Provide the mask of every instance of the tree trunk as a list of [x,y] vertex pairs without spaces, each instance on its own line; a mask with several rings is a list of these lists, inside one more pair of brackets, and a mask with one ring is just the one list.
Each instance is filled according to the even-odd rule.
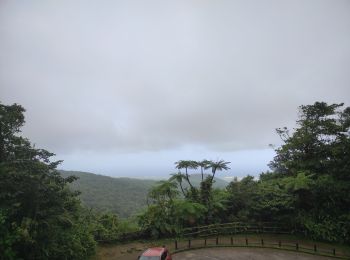
[[214,169],[212,172],[212,176],[211,181],[212,183],[216,172]]
[[180,187],[182,192],[184,196],[186,196],[182,186],[182,182],[178,183],[180,184]]
[[193,186],[190,181],[189,178],[189,176],[187,172],[187,167],[186,170],[186,179],[192,189],[193,187]]

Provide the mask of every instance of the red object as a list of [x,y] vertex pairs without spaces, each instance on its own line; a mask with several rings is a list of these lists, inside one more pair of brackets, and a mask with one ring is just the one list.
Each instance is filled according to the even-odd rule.
[[157,247],[153,248],[150,248],[145,251],[139,258],[141,260],[157,260],[155,259],[164,260],[172,260],[171,256],[168,250],[164,247]]

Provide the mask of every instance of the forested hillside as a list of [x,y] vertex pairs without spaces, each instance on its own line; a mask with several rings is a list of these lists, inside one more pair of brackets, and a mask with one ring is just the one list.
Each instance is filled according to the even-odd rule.
[[146,199],[148,191],[158,181],[152,180],[145,180],[126,178],[114,178],[106,176],[83,172],[73,171],[60,171],[63,176],[67,177],[71,175],[78,177],[78,180],[72,183],[71,186],[74,190],[78,190],[81,192],[80,197],[85,206],[101,211],[117,213],[119,217],[125,218],[130,216],[146,206]]
[[[122,218],[127,218],[138,212],[147,205],[147,195],[150,188],[157,183],[157,180],[148,180],[129,178],[116,178],[84,172],[74,171],[67,171],[59,170],[63,177],[67,177],[73,175],[79,178],[76,181],[70,184],[73,189],[81,192],[80,197],[84,206],[103,212],[110,212],[115,213]],[[193,174],[189,176],[194,186],[200,187],[201,175],[197,174]],[[216,177],[214,187],[219,188],[225,188],[228,184],[227,182]],[[185,183],[184,188],[187,187]]]

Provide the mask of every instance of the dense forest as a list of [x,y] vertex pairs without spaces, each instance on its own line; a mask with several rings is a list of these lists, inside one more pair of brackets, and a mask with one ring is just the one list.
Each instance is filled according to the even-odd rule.
[[[42,149],[37,149],[22,135],[20,130],[24,123],[24,108],[16,104],[7,106],[0,104],[0,245],[1,259],[84,259],[94,254],[97,241],[109,239],[118,239],[123,232],[140,231],[144,236],[155,237],[169,237],[181,234],[183,228],[207,224],[235,221],[259,222],[266,221],[278,222],[291,228],[306,230],[305,234],[314,239],[350,244],[350,107],[343,108],[344,104],[329,104],[322,102],[299,107],[299,118],[295,129],[278,128],[277,133],[284,143],[276,149],[276,156],[269,164],[271,171],[262,173],[259,179],[247,176],[241,180],[234,180],[225,188],[218,188],[213,185],[217,173],[229,169],[230,163],[224,160],[212,161],[204,160],[199,162],[190,160],[181,160],[174,163],[178,173],[172,174],[168,180],[158,182],[150,188],[147,194],[147,206],[134,218],[128,221],[121,221],[117,215],[112,213],[103,213],[86,208],[80,201],[78,191],[70,186],[77,178],[73,176],[63,176],[56,169],[61,161],[51,161],[52,153]],[[192,183],[190,174],[198,170],[209,173],[200,175],[199,186]]]
[[129,217],[136,213],[146,206],[146,199],[148,191],[152,186],[156,184],[156,180],[144,180],[125,178],[114,178],[90,173],[71,171],[64,171],[59,171],[63,177],[76,176],[78,179],[69,185],[72,189],[80,192],[79,197],[85,207],[93,209],[100,212],[109,212],[117,214],[119,217],[124,218]]
[[312,105],[307,105],[299,107],[299,118],[295,129],[278,128],[277,133],[283,141],[283,145],[276,149],[276,155],[269,164],[271,171],[260,174],[259,180],[255,180],[252,176],[247,176],[240,181],[232,181],[225,190],[213,189],[211,176],[202,181],[200,188],[192,187],[184,191],[185,199],[179,199],[176,186],[183,181],[188,182],[188,169],[197,167],[210,168],[214,176],[217,170],[227,170],[229,163],[221,160],[217,162],[205,161],[201,162],[189,161],[180,161],[176,163],[177,168],[186,170],[184,175],[180,173],[152,189],[149,195],[154,202],[140,218],[139,224],[153,236],[168,235],[180,232],[183,227],[234,221],[261,222],[277,222],[296,230],[304,230],[309,237],[316,239],[349,243],[350,237],[350,106],[342,110],[343,104],[333,104],[329,105],[323,102],[317,102]]
[[[145,207],[147,206],[147,196],[149,189],[158,182],[155,180],[150,180],[127,178],[114,178],[106,176],[83,172],[73,171],[68,171],[58,170],[63,177],[75,176],[79,179],[69,184],[72,189],[80,192],[79,197],[85,207],[101,212],[108,212],[117,214],[121,218],[126,218],[131,217],[141,211]],[[190,179],[194,186],[199,187],[201,180],[201,174],[191,174]],[[228,184],[228,182],[215,177],[214,187],[219,188],[225,188]],[[186,188],[188,184],[184,183],[184,187]]]

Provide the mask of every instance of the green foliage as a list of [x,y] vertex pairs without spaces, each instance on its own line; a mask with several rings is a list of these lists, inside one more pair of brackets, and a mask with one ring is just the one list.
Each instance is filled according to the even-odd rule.
[[180,172],[173,174],[171,174],[171,178],[170,176],[169,181],[176,181],[179,185],[183,196],[186,196],[186,193],[183,187],[183,181],[186,177],[185,175]]
[[323,240],[333,242],[339,242],[348,243],[350,240],[350,215],[344,215],[339,218],[335,219],[328,218],[321,220],[315,220],[315,218],[309,216],[305,216],[302,220],[303,224],[307,231],[309,236],[314,239]]
[[0,201],[2,229],[0,240],[6,254],[4,258],[49,259],[85,259],[95,251],[95,243],[91,234],[85,231],[84,225],[80,217],[80,203],[77,197],[77,193],[69,190],[67,184],[74,181],[74,177],[63,178],[55,169],[59,162],[51,162],[50,158],[53,154],[45,150],[34,148],[27,139],[18,135],[21,127],[24,123],[23,108],[18,105],[7,106],[0,104]]
[[96,243],[93,236],[86,227],[87,223],[83,222],[82,219],[78,219],[68,228],[63,225],[56,225],[51,228],[48,232],[49,234],[45,236],[50,242],[45,246],[40,249],[46,253],[38,258],[59,259],[85,259],[94,254],[95,250]]
[[[206,160],[199,161],[199,162],[191,160],[181,160],[175,163],[175,168],[179,170],[178,174],[173,174],[170,179],[177,181],[180,186],[182,192],[185,197],[190,200],[194,202],[199,202],[204,199],[203,197],[205,193],[204,191],[201,191],[201,189],[208,189],[208,186],[212,187],[215,181],[214,177],[217,170],[218,171],[226,170],[231,169],[227,165],[231,162],[226,162],[222,160],[215,162],[204,159]],[[199,166],[201,169],[201,179],[197,184],[193,185],[192,179],[188,173],[188,169],[197,169]],[[212,168],[212,174],[211,178],[203,179],[206,175],[203,170]],[[184,179],[190,187],[188,188],[184,188],[183,181]],[[185,169],[185,174],[183,174],[179,171],[182,169]],[[206,187],[202,186],[206,184]]]
[[208,161],[207,164],[206,168],[211,168],[212,172],[212,176],[211,180],[212,182],[214,178],[217,171],[227,170],[231,169],[228,166],[229,163],[230,165],[230,162],[227,162],[223,160],[219,160],[214,162],[212,161]]
[[15,259],[16,255],[16,253],[13,248],[14,243],[19,239],[19,229],[14,227],[12,227],[11,223],[9,223],[7,215],[1,209],[0,211],[0,235],[1,233],[0,240],[0,250],[1,254],[0,259]]
[[206,218],[205,223],[209,224],[210,223],[215,223],[226,222],[227,214],[227,207],[226,207],[228,200],[228,195],[226,191],[225,190],[217,189],[213,189],[212,193],[210,197],[209,203],[205,205],[207,210]]
[[148,194],[148,198],[153,200],[154,201],[159,204],[163,204],[168,202],[169,200],[170,202],[179,195],[179,193],[177,189],[177,184],[173,181],[161,181],[157,183],[157,185],[151,188]]
[[269,164],[274,173],[262,176],[261,181],[267,181],[271,177],[286,184],[285,187],[288,193],[294,197],[295,213],[291,215],[302,226],[307,229],[310,235],[314,238],[335,241],[349,242],[349,234],[344,230],[349,230],[349,217],[350,203],[350,111],[349,107],[342,110],[343,104],[329,104],[322,102],[317,102],[312,105],[300,106],[298,125],[292,135],[287,128],[276,129],[284,143],[280,148],[276,149],[276,158]]
[[168,181],[162,181],[160,182],[150,190],[148,197],[151,204],[145,211],[145,212],[139,215],[139,224],[141,228],[147,232],[153,237],[159,237],[179,234],[184,227],[193,225],[197,225],[202,222],[201,218],[202,218],[206,209],[204,206],[189,199],[183,200],[178,198],[179,193],[173,177]]
[[188,171],[188,169],[197,169],[198,167],[198,163],[196,161],[190,160],[181,160],[177,162],[175,162],[175,168],[179,170],[184,169],[185,169],[185,173],[184,178],[187,182],[189,184],[190,188],[193,188],[193,186],[189,178]]
[[305,229],[311,238],[349,243],[350,185],[350,108],[341,109],[344,104],[335,104],[329,105],[322,102],[317,102],[313,105],[301,106],[297,128],[292,132],[285,128],[280,128],[276,130],[285,144],[276,149],[276,155],[270,166],[273,171],[260,174],[260,180],[256,181],[250,176],[245,177],[241,181],[235,180],[227,186],[228,198],[227,208],[229,220],[258,221],[273,221],[294,227],[298,230]]
[[237,221],[235,220],[249,221],[251,216],[250,215],[250,210],[249,210],[254,202],[254,198],[256,198],[257,188],[257,182],[254,181],[254,177],[248,175],[240,181],[236,179],[231,182],[227,187],[228,197],[227,207],[228,213],[228,221]]
[[206,209],[202,204],[184,200],[178,200],[174,201],[173,209],[174,209],[173,213],[173,217],[175,221],[175,224],[181,229],[185,227],[192,226],[196,226],[202,223],[203,214],[205,213]]
[[120,237],[119,222],[118,217],[115,215],[110,213],[106,213],[101,215],[97,215],[95,220],[96,222],[94,229],[95,231],[95,237],[97,241],[112,240],[116,240]]
[[[180,234],[183,228],[211,222],[213,221],[218,222],[225,216],[225,206],[227,195],[224,191],[217,190],[213,190],[213,185],[215,182],[214,175],[217,170],[227,170],[229,162],[221,161],[215,162],[204,160],[200,162],[189,160],[181,160],[175,163],[177,170],[185,169],[185,173],[178,172],[177,174],[172,174],[168,181],[160,182],[150,190],[148,196],[150,204],[145,212],[139,216],[139,222],[141,229],[149,232],[151,236],[155,237]],[[189,176],[188,169],[195,169],[201,166],[201,178],[196,186],[191,180],[194,176]],[[205,175],[203,171],[208,168],[212,168],[213,176]],[[178,199],[179,193],[179,187],[183,195],[183,199]],[[187,183],[187,188],[183,181]]]
[[130,233],[135,232],[139,230],[138,226],[130,220],[120,220],[117,215],[110,213],[105,213],[101,214],[97,213],[92,213],[92,219],[90,219],[91,227],[93,231],[95,240],[99,242],[110,242],[121,241],[125,238],[123,237],[125,233]]
[[211,200],[212,194],[212,183],[211,178],[209,175],[206,179],[201,182],[200,191],[200,202],[204,205],[209,205],[209,204]]
[[90,173],[73,171],[59,171],[63,177],[67,177],[73,175],[79,179],[69,184],[71,189],[76,190],[80,192],[79,196],[84,206],[100,212],[108,212],[116,214],[121,218],[126,219],[136,214],[148,205],[146,199],[148,191],[158,181],[152,180],[145,180],[126,178],[114,178]]
[[276,149],[277,155],[270,164],[271,169],[278,173],[287,175],[294,176],[301,171],[318,174],[316,175],[329,174],[335,176],[339,179],[346,180],[350,179],[348,171],[350,164],[350,143],[349,134],[350,108],[341,111],[342,104],[335,104],[329,105],[323,102],[316,102],[314,105],[300,106],[300,117],[299,115],[298,126],[292,135],[287,128],[277,129],[277,131],[284,143],[280,148]]
[[280,181],[262,182],[258,184],[258,188],[253,200],[251,211],[251,215],[254,216],[254,219],[260,221],[273,221],[280,222],[284,220],[283,217],[293,213],[294,211],[294,198],[292,194],[288,193],[285,185],[282,180]]
[[152,237],[159,237],[159,236],[172,234],[176,232],[176,227],[172,220],[172,216],[174,205],[174,200],[178,194],[177,189],[177,184],[173,181],[161,181],[149,191],[148,196],[149,201],[153,205],[149,205],[147,209],[143,214],[139,216],[139,224],[143,230],[149,232]]
[[[158,182],[154,180],[145,180],[126,178],[114,178],[106,176],[83,172],[71,171],[65,171],[59,170],[62,177],[76,176],[78,179],[73,182],[68,184],[70,188],[80,192],[78,196],[84,206],[99,212],[108,212],[119,215],[117,216],[123,219],[126,219],[131,217],[142,211],[147,205],[147,199],[146,199],[149,189]],[[175,177],[171,178],[178,183],[178,189],[183,198],[190,188],[186,180],[181,181],[181,185]],[[200,188],[201,176],[197,174],[192,174],[188,177],[195,188]],[[216,178],[214,180],[213,187],[218,188],[223,188],[227,186],[229,182]],[[182,185],[183,192],[180,190]],[[205,177],[209,175],[204,174]]]
[[158,204],[154,204],[150,205],[144,213],[139,216],[139,224],[142,230],[144,230],[149,233],[152,237],[156,238],[160,237],[176,235],[180,234],[184,227],[192,226],[196,226],[202,223],[202,219],[206,209],[203,205],[189,201],[185,200],[174,200],[162,205]]

